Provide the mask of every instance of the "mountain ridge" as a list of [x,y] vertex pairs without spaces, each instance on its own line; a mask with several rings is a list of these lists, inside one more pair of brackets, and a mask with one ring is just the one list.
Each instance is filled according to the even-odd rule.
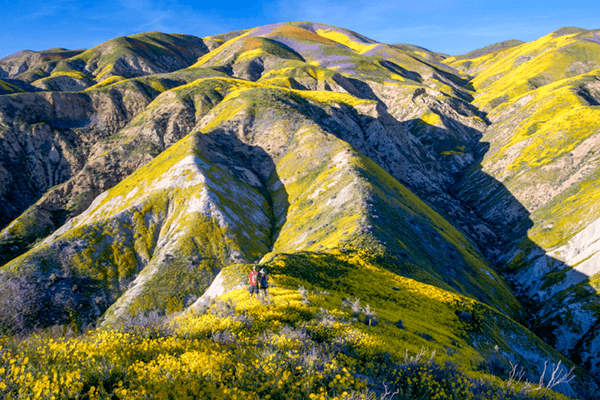
[[[387,271],[380,276],[409,278],[492,310],[487,318],[516,320],[509,330],[533,347],[525,358],[490,327],[480,339],[461,339],[466,352],[484,354],[496,345],[506,349],[504,360],[520,359],[532,372],[543,353],[556,362],[561,356],[548,350],[524,325],[597,377],[595,264],[596,214],[588,197],[595,195],[596,107],[599,51],[595,31],[560,30],[531,43],[505,42],[458,57],[445,57],[416,46],[383,44],[341,28],[301,21],[271,25],[204,38],[153,32],[117,38],[69,58],[45,62],[11,77],[31,92],[0,95],[0,133],[3,138],[0,196],[4,210],[0,227],[1,279],[0,299],[16,298],[11,315],[1,313],[8,305],[0,300],[0,327],[8,332],[27,331],[35,323],[118,326],[121,320],[150,312],[178,313],[198,301],[222,271],[258,263],[275,269],[280,282],[315,282],[306,272],[330,263],[349,273],[354,267]],[[555,211],[568,198],[564,213],[586,215],[580,224],[569,223]],[[326,277],[321,289],[345,291]],[[295,277],[287,264],[306,266],[302,276]],[[370,262],[349,261],[347,254],[363,254]],[[565,394],[583,396],[576,386],[564,385]],[[12,176],[30,176],[34,183],[26,187]],[[571,311],[570,323],[559,323],[557,318]],[[581,378],[581,387],[591,385],[589,378]],[[544,190],[531,192],[532,181]],[[540,142],[554,145],[540,152]],[[573,256],[584,249],[589,258]],[[568,297],[571,306],[560,305]]]

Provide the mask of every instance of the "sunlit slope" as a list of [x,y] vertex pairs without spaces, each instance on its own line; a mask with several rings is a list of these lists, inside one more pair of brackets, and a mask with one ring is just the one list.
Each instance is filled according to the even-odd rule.
[[[499,280],[498,292],[491,294],[486,288],[497,279],[474,245],[440,216],[397,181],[395,177],[423,185],[435,186],[437,179],[421,161],[429,154],[410,133],[393,124],[389,116],[372,102],[330,92],[309,92],[264,87],[238,81],[224,82],[244,86],[242,90],[232,92],[207,115],[203,130],[218,132],[223,129],[252,139],[251,143],[265,149],[275,162],[279,182],[269,182],[273,203],[277,234],[273,252],[339,247],[347,242],[366,240],[361,246],[378,246],[406,263],[403,273],[475,296],[508,312],[517,311],[518,307]],[[214,126],[223,118],[231,118],[235,125]],[[245,120],[252,121],[252,127],[242,126]],[[412,236],[415,229],[419,232],[419,238]],[[371,160],[379,162],[388,172]],[[233,118],[232,111],[241,114]],[[285,143],[285,152],[280,146]]]
[[[387,165],[396,176],[411,174],[424,183],[429,182],[427,168],[421,167],[414,154],[426,153],[408,132],[390,126],[389,115],[374,113],[376,104],[347,95],[328,92],[307,92],[260,85],[238,80],[208,79],[193,83],[176,91],[225,91],[226,95],[202,120],[200,128],[204,133],[229,146],[235,154],[240,141],[251,147],[251,153],[245,156],[270,193],[274,219],[273,234],[273,251],[322,250],[344,246],[379,246],[407,264],[403,272],[467,294],[472,290],[475,296],[510,313],[518,313],[519,307],[490,270],[488,264],[469,241],[382,169],[364,156],[378,157],[375,149],[401,142],[405,148],[388,152]],[[447,275],[439,269],[453,265],[462,271]],[[414,228],[420,231],[424,240],[413,240]],[[484,289],[487,285],[498,286],[493,294]]]
[[[115,155],[116,148],[131,138],[115,135],[120,130],[151,101],[162,92],[205,76],[225,76],[214,70],[191,68],[172,74],[156,74],[164,69],[156,65],[141,74],[150,76],[127,79],[121,76],[113,76],[95,85],[93,73],[85,69],[78,60],[73,60],[80,52],[59,51],[43,51],[45,65],[63,77],[84,75],[87,84],[68,88],[53,86],[49,90],[81,90],[93,84],[85,93],[71,94],[41,93],[4,97],[0,102],[1,123],[0,128],[3,177],[0,189],[0,202],[5,211],[0,217],[0,227],[4,227],[29,207],[28,211],[10,231],[2,233],[2,242],[10,241],[9,245],[0,244],[3,263],[7,254],[18,254],[30,243],[54,229],[66,219],[83,211],[100,192],[113,186],[143,163],[128,158],[128,162],[121,163],[123,156]],[[149,33],[116,39],[94,48],[84,57],[94,65],[129,57],[158,52],[154,55],[167,64],[166,70],[178,69],[196,61],[194,46],[189,43],[201,40],[190,36]],[[165,147],[161,138],[146,141],[137,148],[130,147],[125,153],[137,153],[146,163],[145,153],[154,157],[157,153],[155,145],[162,151]],[[23,92],[12,83],[1,86],[12,92]],[[189,61],[171,62],[169,57],[178,55]],[[23,75],[10,81],[23,83]],[[29,178],[22,180],[15,179],[23,173]],[[186,135],[188,131],[176,135],[178,139]],[[20,57],[7,58],[9,62]],[[53,56],[59,52],[62,58]],[[55,193],[47,192],[52,187]]]
[[483,48],[477,49],[463,55],[453,56],[447,58],[442,61],[446,64],[450,65],[462,72],[475,75],[479,71],[484,70],[498,58],[502,57],[502,52],[511,48],[522,44],[525,42],[518,40],[508,40],[490,45]]
[[404,52],[402,47],[389,45],[377,42],[347,30],[326,25],[302,22],[269,25],[252,29],[234,37],[198,60],[197,66],[223,66],[234,76],[255,80],[270,75],[270,80],[278,76],[280,84],[312,88],[311,80],[323,81],[334,88],[345,85],[331,79],[332,73],[377,84],[411,84],[419,86],[426,80],[431,80],[431,85],[435,85],[446,74],[452,74],[451,69],[442,64],[431,66],[431,54],[425,50],[419,51],[411,48]]
[[[473,161],[472,148],[485,124],[478,112],[468,106],[464,99],[466,92],[459,88],[465,84],[446,67],[431,64],[437,57],[423,49],[382,45],[344,29],[309,23],[287,23],[234,32],[203,39],[211,50],[193,67],[166,74],[156,74],[129,79],[114,75],[96,83],[96,77],[86,91],[91,97],[99,93],[110,95],[127,90],[151,99],[164,92],[203,76],[222,76],[226,74],[256,81],[267,85],[303,90],[322,90],[348,92],[358,98],[381,101],[397,122],[388,116],[383,130],[397,130],[403,124],[425,145],[414,153],[409,150],[415,146],[402,139],[400,146],[408,145],[401,166],[393,165],[399,157],[385,153],[398,151],[388,146],[393,141],[376,139],[377,143],[371,146],[372,138],[362,138],[362,142],[372,147],[368,154],[397,179],[414,190],[423,190],[431,202],[444,209],[462,229],[478,237],[492,238],[491,232],[443,191],[454,181],[447,173],[455,174]],[[131,129],[109,139],[102,135],[104,143],[94,143],[88,153],[99,155],[89,165],[73,167],[69,181],[56,190],[40,199],[21,222],[11,228],[10,236],[17,242],[32,242],[38,235],[29,235],[34,231],[45,231],[56,225],[55,218],[38,217],[41,210],[61,213],[63,220],[82,211],[100,191],[109,188],[140,165],[132,160],[121,169],[123,156],[129,158],[130,150],[121,151],[124,141],[130,149],[137,145],[136,152],[147,149],[144,161],[170,145],[169,141],[162,143],[160,121],[149,122],[150,127],[137,121]],[[108,60],[122,52],[155,49],[150,45],[161,38],[160,34],[150,33],[110,41],[80,55],[100,54]],[[179,138],[188,133],[195,122],[168,117],[177,127],[186,126],[175,135]],[[170,49],[180,37],[170,37],[161,42]],[[60,154],[66,146],[53,142]],[[368,48],[363,55],[360,45],[369,42]],[[334,116],[343,120],[349,116],[342,112]],[[130,136],[147,136],[144,140],[132,140]],[[44,229],[30,229],[40,221]],[[90,191],[93,196],[77,195]],[[123,120],[119,115],[113,120]]]
[[83,304],[86,309],[69,310],[66,302],[56,301],[43,316],[37,315],[39,323],[44,325],[62,320],[71,313],[70,319],[84,323],[100,316],[106,308],[118,299],[118,303],[109,313],[122,314],[125,310],[132,314],[150,309],[178,310],[209,285],[216,271],[229,263],[254,260],[268,249],[270,224],[266,199],[254,188],[207,161],[202,155],[202,148],[208,146],[209,139],[200,133],[187,137],[115,187],[96,199],[87,211],[69,222],[38,246],[4,268],[5,273],[28,276],[32,280],[36,275],[44,281],[57,277],[59,287],[79,285],[79,290],[71,290],[69,301]]
[[[319,141],[305,133],[305,139],[310,140],[312,150],[290,152],[277,165],[279,176],[286,184],[281,190],[287,193],[290,208],[273,248],[273,253],[286,253],[309,250],[327,252],[337,248],[362,249],[380,257],[381,266],[401,276],[407,276],[452,291],[469,295],[517,318],[521,314],[520,306],[503,282],[473,244],[460,232],[405,187],[369,159],[361,155],[344,143],[330,139],[326,142],[331,154],[329,160],[316,168],[310,168],[308,176],[294,176],[288,181],[286,171],[293,172],[300,165],[302,170],[321,153],[320,146],[314,147]],[[309,158],[299,158],[298,154],[310,154]]]
[[[487,126],[484,115],[468,103],[471,95],[463,87],[468,81],[451,68],[439,63],[435,55],[421,48],[381,44],[344,29],[305,22],[297,22],[264,26],[249,30],[233,38],[201,58],[196,65],[220,68],[232,76],[272,85],[301,90],[323,90],[349,93],[355,97],[380,102],[378,109],[396,119],[383,128],[382,133],[389,131],[392,124],[410,131],[422,143],[416,154],[404,151],[409,163],[405,163],[402,171],[390,164],[388,152],[397,151],[388,145],[376,146],[369,153],[361,146],[362,151],[412,190],[425,197],[462,229],[483,242],[495,241],[493,232],[446,193],[461,170],[474,161],[474,150],[481,133]],[[343,112],[334,116],[343,122],[348,118]],[[416,173],[425,174],[427,178],[417,177]],[[429,164],[427,168],[422,167],[424,161]],[[344,138],[356,146],[353,140]]]
[[[515,98],[535,89],[560,80],[592,71],[600,66],[599,37],[596,31],[591,31],[565,28],[552,33],[537,40],[512,47],[471,59],[471,68],[477,71],[475,78],[471,81],[472,86],[477,92],[474,103],[487,112],[502,103]],[[444,61],[452,66],[459,66],[467,61],[450,58]]]
[[[507,228],[521,217],[524,223],[512,233],[514,238],[530,227],[529,238],[547,250],[562,246],[574,235],[599,217],[593,206],[595,197],[596,151],[598,141],[600,112],[597,108],[600,91],[599,71],[593,67],[596,58],[600,56],[600,46],[596,41],[595,31],[584,31],[573,29],[564,29],[532,42],[497,51],[495,63],[472,80],[475,87],[491,72],[507,67],[508,62],[525,54],[541,54],[527,62],[529,69],[520,67],[496,82],[478,89],[490,95],[508,95],[487,116],[492,123],[480,140],[486,147],[480,166],[473,166],[457,188],[462,197],[488,221]],[[527,80],[534,78],[542,67],[552,72],[552,79],[539,87],[532,86],[514,93],[498,83],[513,79]],[[519,214],[507,219],[502,211],[509,201],[520,206]],[[495,178],[506,190],[491,192],[492,186],[485,184],[493,181],[485,176]],[[591,66],[585,74],[575,68],[579,62]],[[585,49],[585,57],[574,50]],[[480,97],[476,96],[474,103],[478,104]],[[547,57],[546,63],[538,57]],[[484,190],[489,194],[482,196]]]
[[23,50],[0,59],[0,78],[14,78],[21,74],[33,69],[40,67],[45,63],[58,62],[75,56],[85,51],[85,49],[77,50],[70,50],[62,48],[54,48],[46,50],[40,51]]
[[[285,299],[298,285],[334,293],[312,299],[333,312],[346,296],[356,296],[369,303],[385,321],[385,334],[370,326],[371,339],[414,350],[424,345],[442,350],[463,369],[510,368],[509,360],[524,364],[532,380],[540,376],[544,361],[560,358],[517,322],[524,323],[554,347],[598,376],[598,253],[598,163],[600,87],[596,31],[563,29],[532,43],[505,42],[450,59],[417,46],[382,44],[351,31],[321,24],[297,22],[270,25],[203,38],[152,33],[114,39],[87,51],[50,59],[7,81],[7,95],[0,95],[0,199],[3,210],[0,237],[0,330],[12,333],[55,325],[116,327],[127,321],[201,308],[209,296],[243,285],[252,262],[267,267]],[[241,289],[223,297],[239,303],[239,319],[251,312]],[[318,312],[304,308],[293,311],[305,316],[288,330],[320,318]],[[239,331],[216,331],[216,343]],[[525,310],[503,279],[525,300]],[[277,329],[291,321],[274,316]],[[406,330],[393,324],[403,317]],[[210,329],[227,321],[211,320]],[[230,271],[239,273],[232,285]]]
[[201,39],[190,35],[172,34],[165,34],[157,32],[151,32],[121,37],[105,42],[89,50],[69,53],[69,58],[51,58],[47,56],[43,59],[45,62],[34,64],[23,63],[24,71],[20,71],[14,78],[30,84],[36,88],[54,91],[79,91],[110,78],[114,79],[118,78],[123,79],[153,74],[170,72],[190,66],[202,55],[210,50]]
[[503,260],[507,265],[506,274],[521,292],[521,296],[529,298],[534,306],[531,310],[535,319],[532,324],[532,328],[540,337],[559,351],[581,365],[597,378],[600,374],[600,364],[598,357],[600,331],[598,321],[600,278],[599,264],[600,250],[598,244],[600,220],[596,219],[590,223],[583,217],[588,213],[594,214],[597,201],[592,197],[582,197],[591,194],[584,189],[578,204],[574,204],[563,196],[558,197],[566,204],[573,204],[575,208],[572,213],[568,209],[554,206],[558,215],[554,219],[548,218],[548,225],[531,228],[531,238],[555,237],[550,225],[556,220],[558,234],[563,233],[566,227],[558,225],[565,216],[582,215],[582,223],[573,222],[571,226],[577,226],[577,233],[567,241],[561,240],[563,245],[552,247],[546,253],[527,239],[516,244],[514,249],[506,254]]
[[[174,98],[193,105],[199,117],[195,131],[161,153],[158,157],[102,195],[85,211],[32,250],[3,268],[10,280],[11,298],[36,291],[17,276],[32,276],[41,286],[53,288],[55,296],[46,301],[53,311],[41,310],[26,315],[39,323],[69,321],[75,324],[90,321],[104,311],[102,320],[113,325],[130,315],[156,310],[169,313],[182,309],[205,291],[218,271],[242,263],[241,277],[247,274],[247,264],[261,260],[279,286],[292,290],[299,284],[336,293],[333,301],[322,306],[337,307],[344,296],[358,296],[386,320],[385,332],[373,331],[373,340],[413,350],[425,345],[442,348],[467,372],[473,359],[485,360],[497,353],[505,360],[518,360],[533,377],[540,375],[544,360],[558,362],[559,356],[511,318],[521,316],[521,306],[471,241],[362,152],[372,152],[364,142],[376,132],[385,140],[386,113],[374,113],[376,104],[344,94],[328,92],[306,92],[227,78],[204,78],[168,91],[158,98],[136,119],[144,125]],[[202,324],[203,319],[190,321],[181,334],[188,335],[197,323]],[[419,142],[411,138],[406,142],[411,154],[418,150]],[[247,295],[243,290],[229,295],[236,301]],[[392,324],[400,317],[406,323],[403,330]],[[272,319],[271,328],[291,321]],[[409,131],[394,131],[394,135],[410,137]]]
[[[174,311],[205,290],[215,271],[232,262],[257,260],[270,251],[277,253],[345,247],[379,250],[392,271],[476,298],[515,317],[523,314],[520,305],[473,244],[440,216],[361,152],[372,152],[363,139],[379,131],[379,140],[386,140],[381,127],[387,124],[385,115],[372,114],[374,103],[347,95],[329,92],[303,92],[233,79],[205,78],[177,88],[158,97],[137,120],[142,121],[171,96],[197,100],[196,111],[208,110],[198,122],[198,130],[161,154],[150,163],[96,199],[86,212],[71,220],[42,244],[6,266],[5,270],[41,277],[42,282],[58,272],[42,266],[59,265],[67,279],[83,279],[93,287],[81,300],[84,304],[93,296],[106,307],[116,301],[105,317],[154,309]],[[203,276],[198,282],[189,283],[189,293],[170,279],[179,273]],[[408,163],[402,151],[390,154],[397,158],[398,168]],[[405,135],[409,143],[418,146],[408,132],[396,131],[395,135]],[[332,117],[342,112],[348,116],[344,124]]]
[[472,85],[482,95],[476,95],[474,103],[491,110],[487,116],[492,123],[481,139],[487,146],[480,166],[473,166],[456,188],[458,193],[483,219],[504,229],[504,254],[499,257],[498,263],[523,297],[535,304],[532,311],[537,318],[533,329],[562,353],[584,364],[596,377],[600,372],[597,356],[598,342],[598,298],[596,288],[598,277],[598,221],[600,214],[597,204],[600,193],[597,182],[599,173],[597,149],[600,142],[600,75],[599,71],[600,45],[595,31],[563,29],[533,42],[515,46],[470,60],[477,64]]
[[[596,152],[598,138],[600,111],[595,104],[594,96],[598,97],[599,80],[598,72],[568,78],[532,91],[500,106],[488,115],[495,122],[482,137],[482,141],[489,147],[481,163],[483,172],[501,182],[528,212],[535,226],[532,238],[547,249],[561,244],[584,226],[598,217],[595,212],[581,214],[581,210],[593,204],[595,184],[588,184],[593,182],[597,173]],[[491,198],[475,194],[473,206],[486,215],[486,219],[501,225],[508,223],[500,220],[502,213],[498,202],[489,204]],[[475,167],[463,180],[462,190],[466,192],[478,189],[468,183],[481,173]],[[570,222],[559,215],[579,215]],[[552,223],[551,233],[548,228],[542,234],[541,227]],[[571,198],[568,208],[560,199]]]
[[[535,224],[529,231],[529,238],[519,241],[501,260],[507,264],[506,274],[520,288],[522,295],[532,299],[536,306],[532,311],[536,318],[533,329],[546,341],[564,354],[582,365],[596,377],[600,376],[600,364],[598,357],[600,328],[598,315],[600,282],[600,249],[598,245],[600,221],[597,210],[598,196],[598,172],[594,171],[589,177],[577,183],[532,214]],[[541,245],[545,252],[535,245],[530,240]]]
[[[560,360],[558,376],[567,374],[570,363],[506,316],[470,299],[409,279],[396,276],[379,267],[367,253],[336,252],[332,254],[283,255],[265,261],[278,287],[271,287],[268,300],[249,299],[245,289],[236,290],[172,320],[147,319],[143,326],[131,320],[119,331],[100,330],[58,341],[43,336],[15,343],[9,340],[0,342],[4,354],[15,361],[0,373],[3,379],[0,395],[35,396],[39,387],[49,396],[75,396],[92,394],[100,398],[115,396],[220,399],[263,397],[300,399],[376,395],[381,385],[397,393],[415,396],[483,399],[534,399],[542,389],[545,399],[567,399],[562,395],[541,388],[525,394],[503,376],[496,376],[513,361],[519,364],[525,379],[537,382],[546,364],[554,369]],[[577,370],[575,379],[553,389],[583,399],[598,389],[584,372]],[[247,275],[250,266],[237,265],[227,268],[230,274]],[[351,301],[341,299],[349,293],[356,297]],[[29,385],[18,385],[25,378]],[[70,377],[61,383],[59,376]],[[106,362],[111,368],[101,369]]]
[[[338,329],[345,325],[344,311],[352,314],[360,323],[354,325],[376,343],[384,344],[391,354],[397,354],[398,349],[408,349],[409,353],[424,347],[438,351],[437,360],[445,359],[460,365],[460,369],[468,375],[481,377],[493,358],[499,367],[510,360],[524,366],[529,377],[541,375],[544,360],[556,362],[558,354],[521,326],[497,311],[469,298],[398,275],[390,271],[383,258],[371,251],[343,248],[326,251],[277,254],[272,252],[263,258],[261,266],[267,268],[277,285],[270,293],[283,294],[282,288],[306,288],[308,293],[315,293],[302,300],[307,305],[315,301],[327,315],[332,309],[340,318],[332,325],[326,322],[318,325],[321,332],[330,332],[326,326]],[[225,294],[216,301],[220,309],[242,314],[254,307],[254,300],[248,300],[244,289],[235,289],[249,271],[249,265],[234,265],[221,272],[225,276],[220,285]],[[281,314],[268,303],[268,309],[260,313],[262,317],[271,316],[279,322],[271,321],[268,325],[288,324],[300,316],[300,310],[288,310]],[[193,314],[202,312],[210,301],[205,299],[192,306],[185,323],[187,328],[206,326],[207,318]],[[586,392],[586,386],[591,383],[582,373],[580,383],[559,386],[561,392],[577,396]],[[371,362],[377,357],[372,347],[363,342]],[[373,362],[381,368],[389,362]],[[225,330],[222,319],[214,321]],[[365,327],[370,319],[374,328]],[[290,329],[282,326],[282,333]],[[349,302],[354,302],[354,308],[349,307]],[[488,392],[485,399],[493,395]]]
[[[512,314],[520,312],[518,305],[500,281],[498,292],[490,295],[479,281],[493,285],[497,277],[472,243],[448,223],[445,228],[425,229],[424,241],[414,240],[414,227],[438,224],[443,218],[424,205],[402,185],[383,191],[377,187],[396,181],[429,195],[428,199],[462,222],[461,229],[481,235],[489,235],[489,229],[476,220],[443,190],[453,183],[448,171],[455,172],[473,159],[470,148],[477,141],[477,128],[486,124],[462,99],[454,98],[460,79],[422,61],[430,56],[379,44],[342,29],[306,23],[296,23],[262,27],[213,39],[225,42],[200,59],[194,67],[170,74],[128,79],[116,76],[105,80],[86,91],[92,96],[99,92],[108,94],[128,88],[146,93],[151,99],[163,92],[136,118],[117,134],[94,146],[89,162],[81,172],[46,196],[33,208],[5,230],[5,237],[12,239],[29,234],[40,221],[41,204],[58,204],[67,197],[60,207],[75,217],[100,192],[111,187],[140,165],[168,147],[187,132],[198,130],[223,140],[235,149],[240,143],[229,138],[234,137],[252,147],[250,153],[240,157],[250,159],[264,190],[273,191],[273,213],[277,221],[271,228],[276,249],[283,251],[322,247],[334,247],[356,235],[371,237],[367,242],[385,247],[389,241],[390,254],[407,263],[403,272],[426,281],[476,297]],[[346,190],[338,194],[333,190],[333,201],[321,197],[322,185],[309,180],[297,186],[293,204],[286,198],[285,185],[276,188],[278,180],[269,175],[274,163],[283,162],[292,188],[297,184],[296,167],[312,160],[302,155],[315,150],[317,155],[304,169],[313,173],[312,179],[327,181],[329,185],[346,184]],[[334,174],[332,159],[359,165],[362,172]],[[252,80],[200,79],[184,86],[198,75],[218,75],[223,73]],[[301,130],[305,143],[293,155],[290,131]],[[377,101],[381,99],[391,106],[390,111],[405,118],[424,117],[407,125],[400,123]],[[325,211],[308,215],[303,209],[314,201],[328,203]],[[445,134],[451,138],[438,142],[435,129],[449,128]],[[319,138],[324,135],[336,140],[330,155],[329,144]],[[323,91],[313,92],[305,89],[320,89],[349,92],[353,95]],[[403,233],[401,239],[390,236],[388,232],[395,229]],[[406,199],[399,202],[389,198],[405,192]],[[448,274],[439,270],[448,266],[459,268]],[[215,157],[212,161],[220,167],[227,164]],[[382,215],[370,216],[375,206]],[[398,100],[405,97],[413,98],[409,104]],[[465,280],[459,269],[469,270]],[[366,163],[357,154],[375,161]],[[404,200],[410,200],[412,206],[403,207]],[[458,251],[448,251],[446,242]],[[378,183],[363,183],[376,178]],[[230,174],[240,173],[229,167]],[[386,56],[393,61],[381,62]]]
[[[169,95],[156,99],[162,93],[174,87],[180,86],[202,77],[227,75],[211,69],[195,68],[175,73],[153,75],[97,85],[79,94],[52,94],[44,93],[5,97],[0,103],[0,111],[5,115],[0,131],[3,141],[0,151],[3,157],[0,163],[7,173],[0,191],[0,199],[5,211],[0,222],[4,228],[0,234],[1,264],[12,254],[18,255],[31,243],[55,230],[68,219],[84,211],[96,196],[115,185],[122,179],[190,132],[195,125],[196,114],[192,102]],[[30,170],[31,175],[25,188],[18,188],[24,182],[16,180],[20,173]],[[63,110],[58,113],[51,110],[53,105]]]

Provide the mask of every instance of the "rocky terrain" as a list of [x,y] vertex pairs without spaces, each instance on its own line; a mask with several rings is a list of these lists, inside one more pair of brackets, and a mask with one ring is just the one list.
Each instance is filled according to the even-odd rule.
[[[444,296],[459,296],[486,310],[482,328],[461,338],[460,353],[487,356],[500,348],[503,362],[516,361],[534,375],[541,375],[545,360],[581,366],[576,380],[558,389],[569,396],[582,396],[600,380],[599,222],[598,150],[600,136],[600,32],[567,27],[532,42],[507,41],[452,58],[412,45],[379,43],[345,29],[305,22],[271,25],[204,38],[152,32],[113,39],[88,50],[21,51],[0,61],[0,331],[10,335],[59,324],[111,326],[124,319],[151,312],[174,314],[195,306],[206,292],[221,296],[235,287],[223,283],[222,271],[255,263],[287,271],[281,275],[305,280],[284,266],[299,263],[321,275],[316,287],[351,296],[349,283],[336,278],[335,265],[353,254],[369,260],[369,268],[384,271],[390,282],[401,277],[435,287],[432,310],[446,310]],[[410,315],[414,306],[381,302],[381,313],[397,307]],[[367,289],[383,300],[391,296],[375,286]],[[433,329],[450,330],[449,321],[438,321]],[[326,258],[333,269],[321,268]]]

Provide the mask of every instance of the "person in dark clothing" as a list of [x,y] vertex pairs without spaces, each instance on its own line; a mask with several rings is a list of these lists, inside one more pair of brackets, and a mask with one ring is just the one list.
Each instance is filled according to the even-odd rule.
[[268,281],[269,278],[265,269],[263,268],[262,268],[259,274],[259,279],[258,279],[260,287],[260,288],[263,292],[263,298],[266,298],[267,295]]
[[256,294],[257,299],[259,295],[259,286],[258,273],[256,270],[256,265],[254,265],[252,270],[249,274],[249,288],[250,296],[251,298],[255,292]]

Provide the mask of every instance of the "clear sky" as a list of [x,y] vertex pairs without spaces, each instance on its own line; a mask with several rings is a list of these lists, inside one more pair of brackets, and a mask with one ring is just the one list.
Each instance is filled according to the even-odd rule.
[[169,0],[103,0],[88,2],[69,0],[0,0],[0,58],[24,49],[42,50],[54,47],[74,48],[90,48],[114,37],[155,30],[168,33],[184,33],[200,36],[206,36],[273,23],[289,21],[312,21],[347,28],[378,41],[386,43],[409,43],[452,55],[460,54],[501,41],[512,39],[531,41],[562,27],[573,26],[589,29],[600,29],[600,0],[524,1],[496,0],[492,1],[462,0],[351,0],[347,1],[323,0],[267,0],[261,1],[215,0],[209,1]]

